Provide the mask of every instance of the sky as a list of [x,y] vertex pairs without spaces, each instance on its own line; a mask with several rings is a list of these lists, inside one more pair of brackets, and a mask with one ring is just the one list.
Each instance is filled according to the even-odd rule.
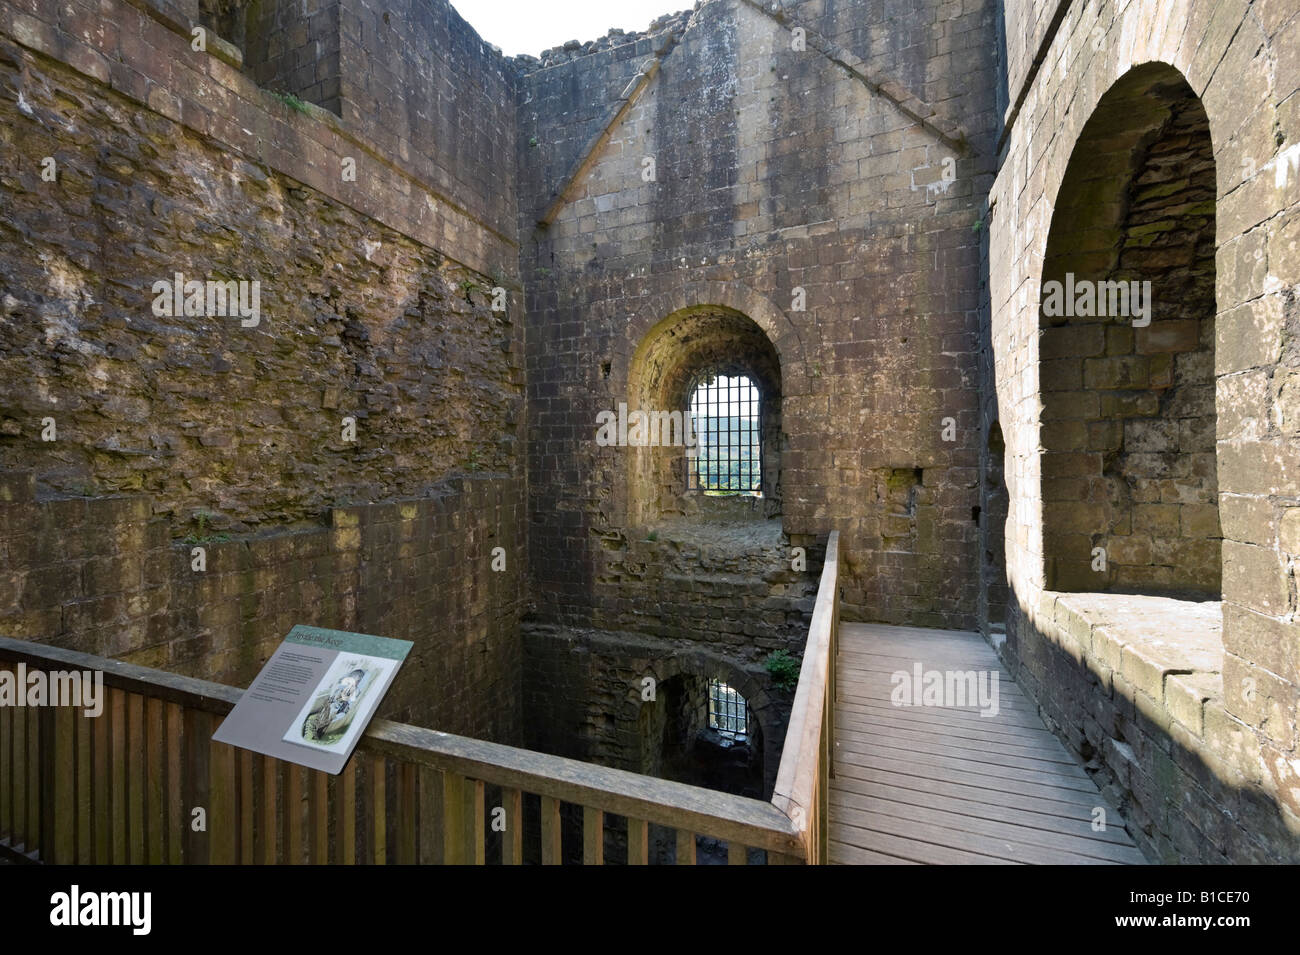
[[695,0],[450,0],[462,17],[471,24],[484,40],[501,48],[505,55],[536,54],[574,39],[585,42],[597,39],[615,27],[631,32],[643,32],[656,17],[693,7]]

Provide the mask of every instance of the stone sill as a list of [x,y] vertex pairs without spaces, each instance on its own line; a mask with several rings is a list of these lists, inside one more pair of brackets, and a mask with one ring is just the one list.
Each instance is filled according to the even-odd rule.
[[1039,630],[1050,635],[1078,661],[1087,665],[1142,710],[1148,710],[1138,693],[1197,737],[1204,737],[1206,707],[1222,708],[1222,604],[1217,601],[1196,601],[1142,595],[1044,592],[1039,601]]

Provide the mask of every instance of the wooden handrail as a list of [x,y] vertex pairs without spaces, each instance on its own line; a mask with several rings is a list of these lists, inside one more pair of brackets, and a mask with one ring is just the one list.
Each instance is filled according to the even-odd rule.
[[481,780],[678,829],[682,829],[784,854],[800,854],[803,847],[790,820],[770,803],[590,763],[386,721],[376,721],[367,731],[365,742],[368,750]]
[[[803,844],[789,819],[770,803],[588,763],[379,719],[371,723],[357,747],[359,753],[531,794],[681,831],[703,835],[799,860],[803,853]],[[0,638],[0,662],[27,664],[28,668],[101,671],[105,687],[217,716],[225,716],[243,696],[240,689],[55,647]]]
[[807,860],[815,864],[823,861],[825,836],[825,799],[833,752],[832,730],[834,687],[834,668],[838,619],[839,531],[833,531],[829,536],[823,567],[772,801],[795,825],[804,841]]
[[[358,833],[373,862],[395,856],[398,860],[484,861],[484,785],[499,789],[514,832],[502,841],[502,861],[521,862],[522,794],[541,799],[541,862],[561,862],[561,803],[582,807],[584,861],[603,862],[606,813],[626,818],[628,860],[647,861],[648,824],[676,830],[677,862],[695,862],[695,835],[724,840],[731,862],[746,862],[747,848],[766,850],[768,863],[825,861],[825,804],[830,758],[838,579],[838,532],[831,533],[773,799],[770,803],[584,762],[380,719],[368,726],[347,769],[337,779],[211,741],[212,730],[243,696],[241,689],[46,645],[0,637],[0,667],[102,672],[106,710],[98,719],[82,719],[71,709],[0,709],[0,847],[41,861],[324,861],[355,861]],[[201,798],[221,832],[202,845],[187,833],[186,815]],[[330,850],[332,820],[342,845]]]

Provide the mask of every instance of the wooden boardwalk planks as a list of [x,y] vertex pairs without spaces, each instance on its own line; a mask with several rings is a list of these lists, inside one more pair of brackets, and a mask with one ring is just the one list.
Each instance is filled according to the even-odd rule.
[[[849,864],[1140,864],[1145,861],[1114,809],[1107,805],[1076,759],[1040,721],[1033,703],[1003,670],[995,654],[977,633],[846,623],[840,624],[835,719],[835,773],[830,786],[830,862]],[[998,713],[984,717],[977,706],[904,706],[891,703],[892,673],[911,673],[919,662],[923,671],[972,671],[998,674]],[[1105,830],[1093,829],[1094,809],[1105,809]]]

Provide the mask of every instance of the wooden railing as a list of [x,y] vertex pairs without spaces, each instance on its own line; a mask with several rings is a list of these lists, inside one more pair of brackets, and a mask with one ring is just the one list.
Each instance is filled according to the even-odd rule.
[[839,532],[831,532],[822,573],[772,801],[795,826],[805,847],[804,862],[823,865],[827,860],[828,823],[827,806],[829,776],[833,774],[834,739],[833,724],[839,608],[838,594]]
[[0,707],[0,848],[11,856],[51,863],[541,863],[622,861],[697,863],[697,835],[711,851],[724,851],[730,863],[798,864],[825,860],[825,775],[829,767],[829,691],[836,616],[837,535],[832,534],[773,802],[769,803],[540,753],[381,720],[373,721],[343,773],[335,777],[212,741],[212,733],[243,694],[239,689],[43,645],[0,638],[0,670],[103,672],[103,714],[89,718],[80,707]]

